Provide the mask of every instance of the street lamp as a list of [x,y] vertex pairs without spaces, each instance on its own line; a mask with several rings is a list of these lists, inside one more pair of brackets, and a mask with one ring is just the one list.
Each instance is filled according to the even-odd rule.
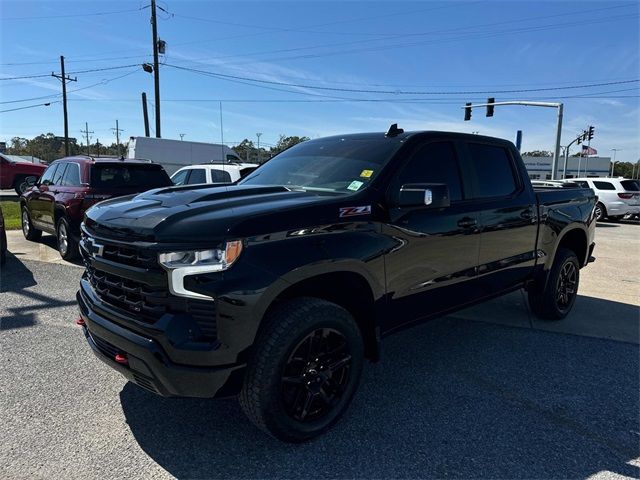
[[610,150],[614,152],[614,156],[611,169],[611,173],[610,177],[613,178],[614,173],[614,169],[616,161],[616,155],[617,151],[621,151],[623,150],[619,149],[614,148]]
[[260,138],[262,134],[263,133],[256,133],[257,139],[258,160],[259,165],[261,162],[260,142]]

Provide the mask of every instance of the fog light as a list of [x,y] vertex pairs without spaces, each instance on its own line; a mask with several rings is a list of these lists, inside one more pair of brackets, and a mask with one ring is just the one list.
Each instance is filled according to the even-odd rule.
[[116,362],[124,365],[128,365],[128,359],[126,355],[127,354],[116,354],[114,358]]

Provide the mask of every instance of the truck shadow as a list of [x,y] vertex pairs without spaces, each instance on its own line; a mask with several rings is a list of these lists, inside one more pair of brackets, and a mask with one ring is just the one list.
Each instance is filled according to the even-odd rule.
[[285,445],[255,429],[245,418],[235,400],[164,399],[128,383],[120,393],[121,404],[132,433],[143,450],[171,474],[179,478],[304,478],[309,477],[412,478],[441,477],[488,478],[584,478],[605,470],[636,478],[640,470],[627,462],[638,457],[638,346],[630,344],[495,325],[446,317],[395,335],[385,340],[382,363],[366,365],[360,388],[345,418],[324,436],[303,445]]
[[71,301],[63,301],[28,289],[38,285],[34,275],[22,261],[10,252],[7,252],[7,262],[0,270],[0,299],[4,299],[7,293],[12,293],[25,297],[30,301],[24,302],[10,302],[13,306],[4,310],[8,313],[3,314],[0,319],[0,331],[34,326],[37,324],[36,313],[45,308],[52,308],[63,307],[75,304],[75,300]]

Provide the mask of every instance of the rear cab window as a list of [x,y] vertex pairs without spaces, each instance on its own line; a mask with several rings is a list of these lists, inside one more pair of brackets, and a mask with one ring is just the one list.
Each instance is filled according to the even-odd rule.
[[91,179],[90,183],[93,188],[106,189],[130,188],[143,189],[149,189],[173,185],[165,171],[158,165],[154,164],[118,163],[95,163],[91,169]]
[[474,198],[485,198],[504,197],[512,195],[518,188],[513,161],[507,149],[502,146],[476,143],[467,143],[471,156],[471,160],[474,165],[476,173],[476,182]]
[[232,182],[230,174],[228,171],[221,170],[215,169],[211,169],[210,171],[211,175],[211,179],[212,183],[230,183]]

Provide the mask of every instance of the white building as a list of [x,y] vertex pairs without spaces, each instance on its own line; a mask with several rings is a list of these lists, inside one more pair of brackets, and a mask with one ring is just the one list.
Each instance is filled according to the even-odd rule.
[[[567,163],[566,178],[587,177],[604,177],[609,176],[611,165],[611,157],[606,157],[593,156],[589,157],[569,157]],[[552,157],[539,157],[523,156],[523,160],[529,175],[532,180],[546,180],[551,179],[552,163]],[[555,178],[559,179],[563,178],[564,164],[564,157],[561,157],[558,163]]]

